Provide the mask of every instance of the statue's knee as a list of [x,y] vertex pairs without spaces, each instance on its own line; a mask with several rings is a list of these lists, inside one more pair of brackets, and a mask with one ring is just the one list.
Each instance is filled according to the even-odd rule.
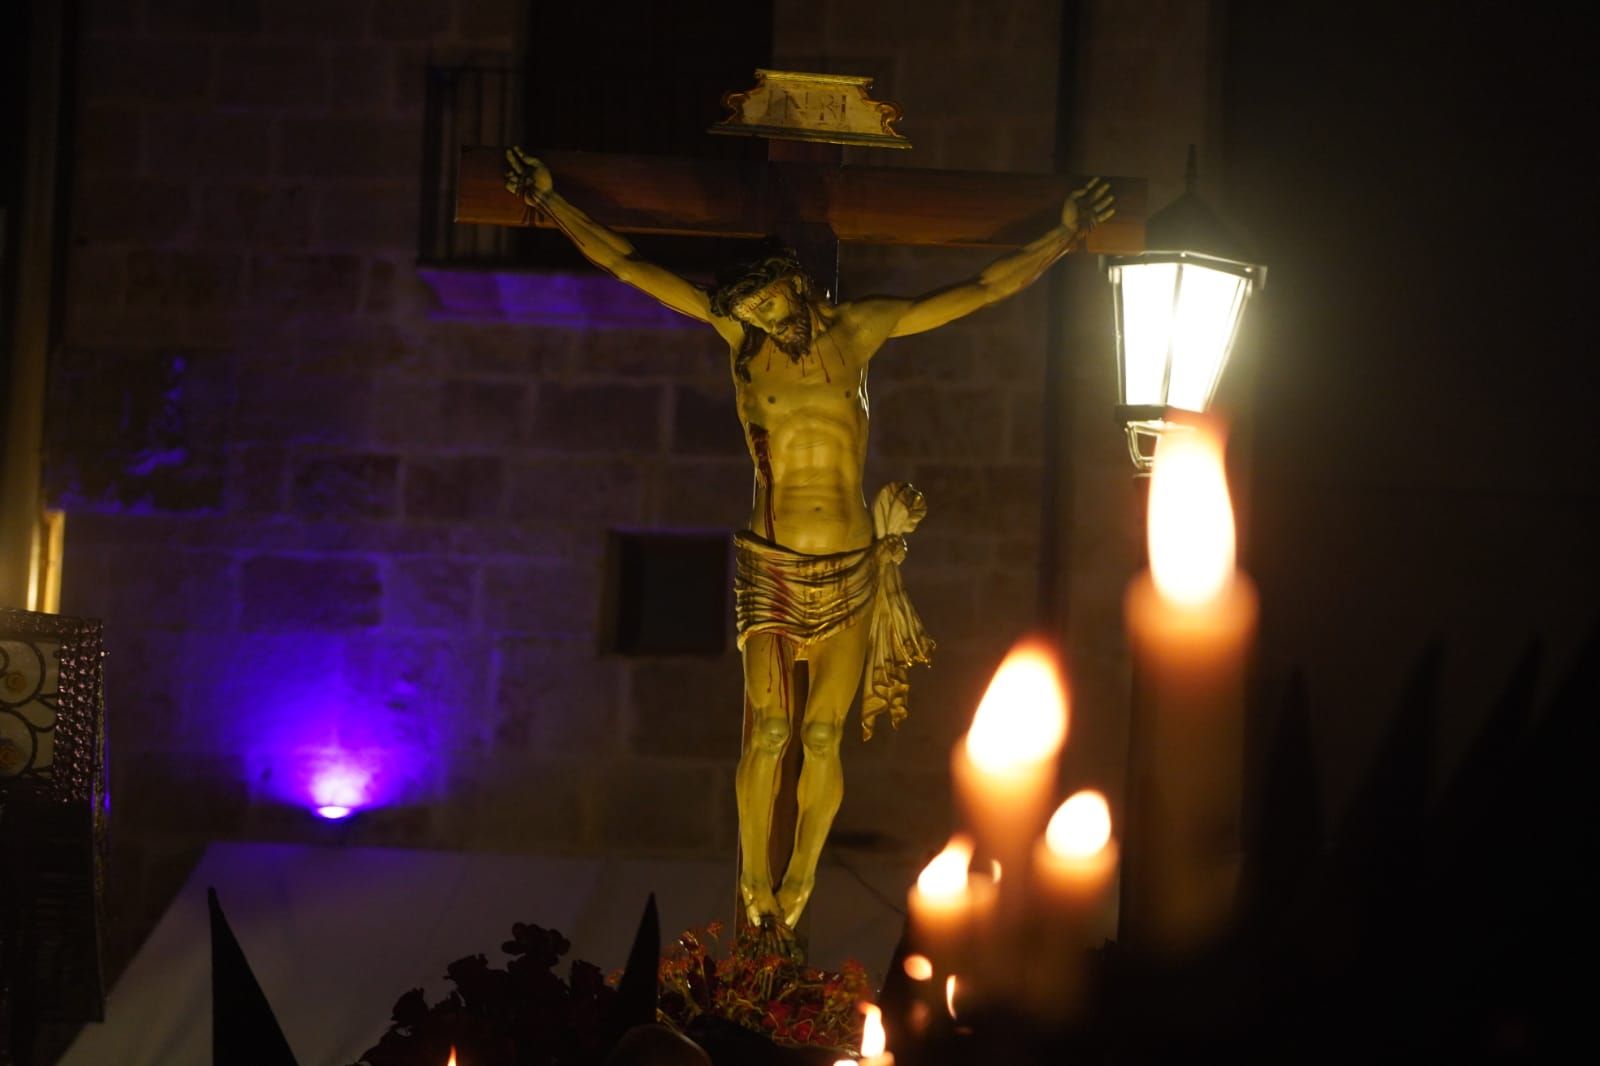
[[840,743],[840,729],[834,723],[822,721],[813,721],[804,726],[802,732],[803,743],[807,751],[816,755],[826,755],[836,750]]
[[775,714],[759,718],[753,729],[752,738],[754,745],[761,750],[771,753],[781,753],[788,743],[790,736],[790,728],[787,718]]

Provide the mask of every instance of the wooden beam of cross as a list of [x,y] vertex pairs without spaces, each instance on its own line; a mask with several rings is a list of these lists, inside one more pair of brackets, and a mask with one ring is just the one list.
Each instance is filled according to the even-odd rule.
[[[1058,224],[1063,201],[1088,179],[1066,175],[959,171],[895,167],[846,166],[830,162],[701,160],[562,151],[534,152],[551,170],[557,189],[596,221],[619,232],[759,239],[794,221],[825,224],[840,243],[1009,249],[1023,246]],[[505,188],[505,147],[467,147],[459,158],[455,222],[509,226],[550,225]],[[1116,202],[1116,215],[1090,232],[1083,250],[1103,254],[1132,254],[1144,251],[1146,184],[1141,178],[1108,177]]]

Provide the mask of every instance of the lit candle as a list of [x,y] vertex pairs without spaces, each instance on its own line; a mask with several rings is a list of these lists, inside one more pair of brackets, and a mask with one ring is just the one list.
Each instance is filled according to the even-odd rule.
[[1136,847],[1124,876],[1130,878],[1126,918],[1132,938],[1158,948],[1185,949],[1199,945],[1219,931],[1230,915],[1239,871],[1245,672],[1259,609],[1253,584],[1235,568],[1235,534],[1219,436],[1207,427],[1164,435],[1157,450],[1149,500],[1149,572],[1134,579],[1126,595],[1126,615],[1135,663],[1135,759],[1130,790],[1128,838]]
[[1113,838],[1109,808],[1105,797],[1097,791],[1083,789],[1062,804],[1050,819],[1044,837],[1035,848],[1034,863],[1036,884],[1041,897],[1054,912],[1085,916],[1105,899],[1106,891],[1117,864],[1118,846]]
[[993,882],[983,878],[972,879],[969,872],[973,851],[972,839],[958,833],[950,839],[945,848],[925,867],[907,894],[914,944],[940,969],[946,972],[964,967],[970,959],[973,945],[993,898]]
[[457,1055],[456,1050],[452,1044],[450,1051],[449,1058],[446,1066],[457,1066]]
[[1113,839],[1109,808],[1103,794],[1088,789],[1074,794],[1056,810],[1034,852],[1034,884],[1040,910],[1033,978],[1028,987],[1034,1012],[1061,1021],[1081,1011],[1089,948],[1111,931],[1107,909],[1111,899],[1108,889],[1117,865],[1118,846]]
[[[1065,689],[1053,653],[1040,642],[1022,642],[1010,652],[997,671],[977,709],[968,734],[956,745],[951,762],[959,802],[983,852],[1008,872],[1026,871],[1030,850],[1044,824],[1054,791],[1058,756],[1066,738],[1068,715]],[[1001,896],[1002,912],[1020,900],[1020,886],[1008,883]]]
[[859,1062],[864,1066],[894,1066],[894,1057],[886,1048],[886,1032],[882,1022],[881,1011],[875,1004],[863,1004],[865,1018]]
[[882,1021],[880,1008],[870,1003],[862,1003],[861,1008],[865,1016],[859,1059],[847,1058],[836,1060],[834,1066],[874,1066],[894,1066],[894,1056],[886,1050],[886,1034]]

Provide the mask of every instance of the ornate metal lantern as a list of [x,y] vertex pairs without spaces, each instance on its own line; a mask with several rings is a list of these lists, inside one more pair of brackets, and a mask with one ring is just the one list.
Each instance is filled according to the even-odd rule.
[[1118,419],[1126,428],[1130,455],[1140,472],[1149,472],[1159,434],[1184,420],[1185,413],[1203,413],[1208,409],[1233,347],[1246,302],[1265,281],[1266,267],[1252,262],[1219,219],[1196,193],[1195,152],[1190,146],[1184,195],[1151,217],[1147,225],[1147,251],[1138,255],[1104,257],[1103,265],[1113,289],[1116,322],[1119,383]]
[[100,621],[0,608],[0,952],[0,1060],[9,1061],[3,1041],[19,1020],[11,1016],[26,989],[27,1010],[42,1020],[70,1023],[101,1020],[104,990],[100,962],[108,815],[102,687],[102,629]]

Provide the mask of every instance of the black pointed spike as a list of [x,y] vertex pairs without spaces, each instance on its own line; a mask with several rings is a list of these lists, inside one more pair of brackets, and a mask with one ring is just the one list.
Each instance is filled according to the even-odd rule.
[[1533,733],[1528,756],[1526,820],[1520,827],[1523,853],[1512,860],[1525,875],[1514,893],[1508,893],[1504,912],[1519,916],[1515,929],[1521,949],[1501,972],[1525,978],[1518,992],[1537,1006],[1531,1011],[1553,1047],[1579,1039],[1593,999],[1590,985],[1567,978],[1571,958],[1591,958],[1600,940],[1600,930],[1593,918],[1593,901],[1600,884],[1593,861],[1594,806],[1592,765],[1600,734],[1600,629],[1597,625],[1577,653]]
[[1595,713],[1597,695],[1600,691],[1600,625],[1596,625],[1578,650],[1534,730],[1532,755],[1552,768],[1565,762],[1582,769],[1580,788],[1587,788],[1588,767],[1592,760],[1600,716]]
[[1517,775],[1526,774],[1525,758],[1528,733],[1542,660],[1542,645],[1534,640],[1520,658],[1472,743],[1451,774],[1433,816],[1432,839],[1438,849],[1435,861],[1448,867],[1480,862],[1482,839],[1499,835],[1490,828],[1516,809],[1519,820],[1523,789]]
[[1291,676],[1268,755],[1252,864],[1255,898],[1277,908],[1293,899],[1320,857],[1324,843],[1324,829],[1306,683],[1303,674],[1297,669]]
[[1437,643],[1423,651],[1410,675],[1405,691],[1374,761],[1343,822],[1336,846],[1344,863],[1359,867],[1359,875],[1371,885],[1378,876],[1393,884],[1397,873],[1411,865],[1419,856],[1424,811],[1428,794],[1430,759],[1442,654]]
[[213,1059],[216,1066],[296,1066],[296,1061],[269,1003],[221,909],[215,888],[208,888],[211,935],[212,963]]
[[655,895],[651,893],[647,900],[618,990],[618,1015],[622,1028],[651,1023],[656,1020],[661,942],[659,917]]
[[883,1020],[891,1042],[895,1042],[898,1036],[901,1047],[910,1040],[909,1014],[914,996],[912,984],[905,970],[905,957],[911,953],[909,919],[905,925],[890,958],[877,1001],[883,1013]]
[[[1332,849],[1284,918],[1289,971],[1296,973],[1295,986],[1315,988],[1316,1015],[1371,1014],[1369,1024],[1382,1029],[1394,1021],[1387,1012],[1402,1000],[1400,982],[1415,972],[1413,933],[1418,915],[1422,847],[1432,734],[1442,655],[1435,644],[1418,657],[1375,756],[1334,837]],[[1279,1004],[1292,1015],[1294,1003]]]
[[[1526,869],[1543,861],[1525,850],[1525,829],[1536,815],[1527,777],[1527,727],[1535,700],[1541,655],[1536,641],[1521,656],[1476,737],[1450,779],[1432,815],[1425,844],[1428,867],[1420,899],[1426,902],[1410,932],[1410,940],[1433,974],[1417,1003],[1432,1010],[1439,1026],[1463,1032],[1492,1007],[1490,1002],[1511,991],[1497,974],[1507,949],[1525,938],[1514,916],[1538,909],[1540,902],[1529,897]],[[1485,862],[1485,841],[1494,841],[1495,861]],[[1490,914],[1506,916],[1496,921],[1483,921]]]
[[1427,892],[1428,909],[1415,934],[1434,970],[1429,983],[1442,1030],[1474,1034],[1513,1011],[1524,1031],[1538,1033],[1541,1046],[1561,1046],[1578,1034],[1560,1032],[1588,1015],[1589,988],[1566,978],[1571,958],[1592,956],[1594,944],[1592,850],[1593,801],[1591,763],[1598,736],[1595,709],[1600,706],[1600,631],[1593,632],[1546,708],[1535,717],[1537,655],[1532,649],[1523,657],[1452,785],[1438,821],[1440,843]]
[[1530,734],[1517,799],[1523,806],[1522,841],[1529,858],[1537,861],[1538,869],[1530,872],[1529,885],[1562,886],[1563,891],[1585,880],[1572,875],[1589,864],[1587,841],[1592,840],[1593,806],[1592,763],[1600,741],[1600,627],[1595,628],[1579,651]]

